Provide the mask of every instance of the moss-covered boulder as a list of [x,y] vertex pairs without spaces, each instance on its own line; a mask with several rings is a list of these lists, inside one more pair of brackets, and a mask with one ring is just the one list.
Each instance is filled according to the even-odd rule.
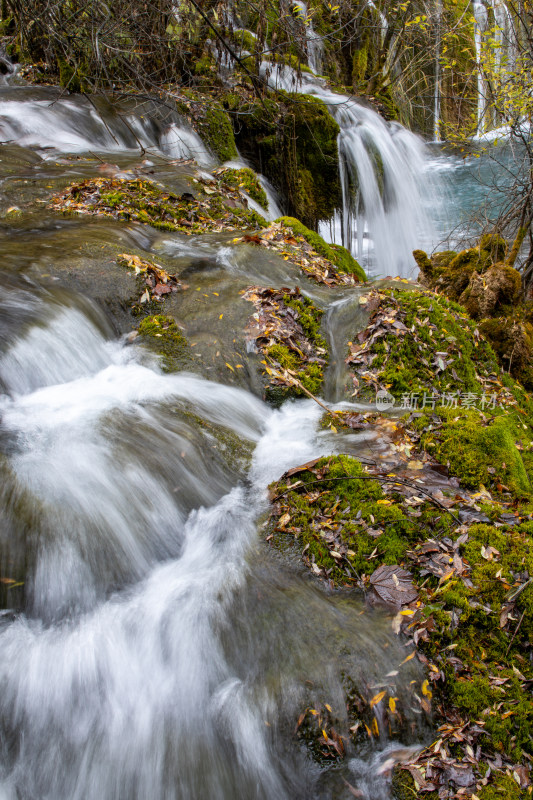
[[[185,90],[179,106],[211,152],[222,162],[238,158],[238,153],[234,135],[232,123],[228,114],[221,102],[210,96],[193,90]],[[214,61],[210,58],[209,69],[214,67]],[[197,68],[202,65],[198,63]]]
[[374,399],[376,390],[387,389],[399,400],[404,395],[415,394],[421,399],[425,393],[428,398],[435,393],[443,394],[453,392],[481,392],[481,380],[499,372],[499,366],[493,350],[481,337],[475,323],[469,319],[463,308],[441,296],[430,292],[388,289],[372,292],[363,298],[364,305],[372,309],[369,327],[349,347],[347,363],[352,368],[360,386],[359,396],[363,399]]
[[483,275],[478,272],[473,273],[468,284],[460,296],[459,301],[466,309],[473,319],[479,319],[499,314],[506,307],[512,308],[521,300],[521,277],[519,271],[501,262],[491,266]]
[[[373,477],[359,461],[345,454],[320,459],[277,482],[269,488],[274,500],[272,514],[273,524],[271,529],[274,544],[282,548],[296,540],[306,562],[314,574],[328,579],[336,586],[353,585],[359,575],[371,575],[379,564],[395,565],[401,563],[406,553],[420,537],[423,529],[439,515],[429,503],[425,505],[421,515],[414,517],[401,504],[396,493],[385,494],[381,483]],[[379,540],[379,561],[372,555]],[[443,530],[447,529],[444,519]]]
[[339,272],[351,274],[355,275],[360,281],[365,282],[367,279],[366,274],[363,269],[347,249],[339,245],[333,244],[329,244],[316,232],[309,229],[298,220],[292,217],[281,217],[276,220],[276,223],[280,223],[284,226],[291,229],[296,236],[300,236],[312,246],[316,252],[331,262]]
[[524,387],[530,391],[533,390],[533,324],[521,318],[519,313],[508,317],[501,317],[482,320],[479,324],[479,329],[482,335],[489,341],[505,370],[522,383]]
[[161,357],[162,368],[166,372],[175,372],[183,369],[192,362],[188,344],[186,339],[173,317],[165,315],[152,315],[144,318],[139,325],[137,341],[147,347]]
[[337,137],[340,129],[322,100],[311,96],[276,92],[276,101],[269,96],[261,100],[251,99],[246,101],[234,94],[227,96],[224,101],[234,120],[235,137],[240,151],[252,164],[257,171],[265,175],[283,196],[289,214],[299,219],[308,227],[317,229],[319,221],[330,219],[334,212],[342,203],[339,179]]
[[479,241],[479,248],[489,253],[492,263],[495,263],[504,261],[507,253],[508,248],[506,240],[503,237],[496,233],[487,233],[482,236]]

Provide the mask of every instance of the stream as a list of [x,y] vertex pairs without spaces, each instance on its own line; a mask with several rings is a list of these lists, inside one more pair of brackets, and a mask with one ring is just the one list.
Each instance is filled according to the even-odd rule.
[[[191,237],[109,219],[60,217],[43,203],[53,190],[90,176],[114,173],[143,175],[182,191],[197,169],[213,164],[200,139],[177,120],[162,122],[151,109],[121,114],[46,90],[7,87],[0,90],[0,349],[0,572],[4,609],[0,623],[0,800],[254,800],[292,798],[387,800],[390,796],[390,769],[406,749],[432,742],[431,725],[408,700],[404,728],[350,746],[346,708],[348,683],[369,698],[385,685],[406,699],[424,672],[415,658],[400,668],[407,654],[385,611],[368,607],[358,594],[330,593],[311,580],[292,551],[282,557],[264,541],[268,485],[288,469],[324,454],[346,452],[360,458],[386,458],[388,445],[369,433],[334,434],[319,427],[321,409],[310,400],[291,401],[274,410],[261,401],[256,354],[248,353],[242,332],[252,309],[238,294],[249,285],[296,286],[325,310],[325,329],[334,355],[326,379],[325,400],[355,407],[344,394],[343,344],[365,323],[358,302],[361,289],[331,290],[312,284],[278,254],[233,242],[231,234]],[[135,280],[114,261],[123,250],[159,260],[190,287],[166,301],[162,312],[176,316],[195,352],[190,370],[166,375],[154,355],[128,336],[136,323],[129,313]],[[343,763],[316,761],[294,732],[302,710],[329,703],[349,752]],[[387,210],[380,209],[380,224],[387,225]]]

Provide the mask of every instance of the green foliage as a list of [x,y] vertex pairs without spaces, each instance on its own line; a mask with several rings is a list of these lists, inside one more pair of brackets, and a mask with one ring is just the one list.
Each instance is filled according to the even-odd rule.
[[360,281],[366,281],[366,274],[362,268],[346,248],[338,245],[330,245],[316,232],[309,229],[298,220],[292,217],[279,217],[276,222],[292,229],[294,235],[303,237],[314,249],[317,253],[331,261],[339,272],[353,274],[357,276]]
[[[389,334],[373,344],[372,351],[378,355],[372,365],[380,370],[380,380],[396,396],[406,393],[422,391],[443,393],[456,390],[461,386],[461,391],[480,392],[479,375],[486,376],[493,372],[499,372],[498,362],[490,346],[476,334],[476,325],[469,319],[461,307],[439,295],[410,291],[387,290],[380,293],[386,298],[390,298],[391,305],[400,307],[405,314],[405,325],[416,334],[397,336]],[[442,365],[446,364],[444,369],[440,369],[437,353],[447,353]]]

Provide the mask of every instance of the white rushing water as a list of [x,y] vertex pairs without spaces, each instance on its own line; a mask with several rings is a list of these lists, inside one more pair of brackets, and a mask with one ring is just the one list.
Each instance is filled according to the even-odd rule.
[[[275,412],[247,392],[185,374],[166,375],[139,362],[143,350],[107,340],[104,326],[75,308],[55,303],[41,318],[12,341],[0,361],[0,377],[6,393],[0,396],[0,432],[11,444],[2,463],[1,514],[19,534],[26,529],[18,517],[32,516],[24,553],[28,614],[0,616],[0,718],[0,797],[36,800],[193,800],[197,798],[278,800],[308,797],[314,773],[301,754],[280,748],[279,722],[305,704],[302,673],[316,681],[328,679],[332,693],[341,691],[333,678],[332,659],[315,618],[363,656],[365,680],[371,684],[405,657],[400,647],[388,635],[386,649],[376,638],[376,627],[365,627],[308,586],[276,587],[254,573],[257,517],[265,507],[265,486],[288,468],[328,451],[315,433],[321,411],[313,402],[290,403]],[[189,413],[220,426],[255,449],[246,485],[222,477],[204,452],[209,444],[189,420]],[[377,767],[390,756],[390,744],[383,754],[347,766],[366,788],[365,800],[387,797],[387,783]]]
[[215,162],[198,135],[185,122],[159,126],[145,116],[110,113],[110,107],[106,109],[107,113],[102,113],[87,100],[77,96],[73,98],[28,99],[19,100],[15,99],[0,100],[0,143],[15,143],[24,147],[34,147],[53,152],[78,153],[91,151],[114,152],[144,148],[156,148],[174,158],[194,159],[201,165],[211,165]]
[[311,70],[316,74],[321,74],[324,45],[322,37],[314,31],[312,15],[308,11],[308,5],[302,0],[295,0],[293,6],[298,9],[298,14],[305,27],[306,37],[306,43],[308,64]]
[[[427,154],[423,141],[397,123],[387,123],[379,114],[350,97],[333,92],[323,80],[306,74],[299,76],[290,68],[282,66],[273,67],[265,63],[262,71],[269,74],[270,83],[285,90],[313,95],[324,101],[341,128],[338,140],[343,207],[342,219],[333,234],[334,239],[349,249],[355,257],[370,262],[370,272],[379,276],[394,275],[408,276],[413,270],[412,250],[430,243],[433,238],[431,222],[425,210],[431,194],[431,178],[426,169]],[[328,225],[321,230],[327,237]]]

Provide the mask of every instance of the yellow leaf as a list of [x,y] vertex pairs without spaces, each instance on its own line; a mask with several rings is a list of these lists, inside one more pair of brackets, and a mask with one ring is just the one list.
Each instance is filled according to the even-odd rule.
[[372,725],[372,729],[373,733],[377,736],[379,736],[379,730],[378,723],[376,717],[374,717]]
[[390,697],[389,698],[389,707],[390,711],[394,714],[396,713],[396,698]]
[[423,681],[422,688],[422,692],[426,697],[430,698],[432,697],[432,693],[430,689],[429,688],[429,683],[427,679]]
[[406,657],[401,663],[400,666],[406,663],[412,659],[413,659],[415,655],[415,651],[414,651]]
[[376,705],[379,704],[384,697],[386,693],[386,691],[384,690],[374,696],[370,702],[370,708],[372,708]]
[[232,371],[234,372],[235,371],[233,367],[227,362],[225,362],[226,366]]
[[219,316],[219,320],[223,318],[223,317],[224,316],[222,312]]
[[392,503],[392,501],[387,499],[381,499],[377,501],[377,504],[384,505],[391,505]]

